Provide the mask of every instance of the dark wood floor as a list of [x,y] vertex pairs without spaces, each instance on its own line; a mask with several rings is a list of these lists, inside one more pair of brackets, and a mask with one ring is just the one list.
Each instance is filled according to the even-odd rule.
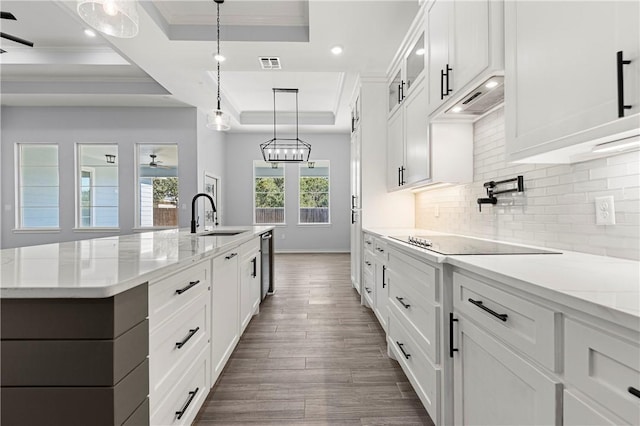
[[282,254],[276,256],[276,292],[262,303],[259,314],[253,318],[216,385],[198,415],[195,425],[433,425],[431,421],[397,362],[387,357],[384,333],[373,313],[360,305],[360,297],[350,284],[350,262],[348,254]]

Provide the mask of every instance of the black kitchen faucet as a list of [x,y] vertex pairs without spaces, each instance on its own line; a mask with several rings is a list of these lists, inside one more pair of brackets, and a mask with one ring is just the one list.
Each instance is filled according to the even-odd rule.
[[191,233],[196,233],[196,221],[195,216],[196,202],[198,198],[203,196],[209,199],[211,203],[213,210],[214,214],[215,213],[217,212],[215,204],[212,197],[209,195],[205,193],[199,193],[194,196],[192,200],[191,223]]

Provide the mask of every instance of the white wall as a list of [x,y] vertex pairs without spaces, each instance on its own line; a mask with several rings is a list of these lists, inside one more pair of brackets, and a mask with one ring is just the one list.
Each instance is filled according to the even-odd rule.
[[[206,113],[202,111],[198,110],[197,115],[197,192],[204,192],[204,174],[207,172],[216,177],[220,178],[220,195],[224,198],[224,186],[226,183],[225,174],[226,170],[225,161],[226,154],[225,143],[227,133],[216,131],[206,128]],[[221,202],[221,198],[216,206],[220,225],[225,225],[225,203]],[[201,198],[198,202],[199,213],[201,218],[204,216],[204,200]]]
[[[350,138],[348,134],[308,134],[300,137],[312,145],[311,160],[330,160],[330,193],[331,225],[298,225],[298,164],[287,164],[285,176],[285,215],[287,224],[276,228],[275,251],[289,251],[318,252],[332,251],[349,252],[350,200],[349,164],[350,158]],[[226,137],[226,181],[224,185],[226,210],[225,225],[244,225],[253,223],[253,161],[263,159],[258,145],[272,138],[272,134],[229,133]]]
[[[640,151],[568,165],[528,164],[505,163],[504,146],[504,114],[502,108],[474,123],[474,183],[416,194],[416,227],[428,229],[544,246],[561,249],[632,259],[640,259]],[[509,200],[507,204],[502,202],[496,206],[485,205],[479,213],[476,198],[487,196],[482,184],[486,181],[508,179],[518,175],[524,175],[524,193],[515,197],[499,196],[499,200]],[[613,195],[616,212],[616,226],[596,226],[594,197]]]
[[[197,190],[196,163],[198,170],[207,168],[206,163],[197,156],[199,145],[197,141],[197,112],[195,108],[169,108],[27,107],[2,107],[1,114],[1,185],[2,214],[1,221],[1,247],[5,248],[100,237],[119,233],[91,232],[74,232],[75,220],[75,200],[74,143],[118,143],[120,224],[119,234],[132,234],[135,221],[135,172],[134,155],[136,143],[177,143],[179,151],[179,190],[181,194],[179,220],[180,227],[188,227],[190,218],[190,198]],[[60,196],[60,233],[15,233],[15,191],[14,148],[16,143],[55,143],[59,144]],[[203,143],[208,139],[202,136]]]

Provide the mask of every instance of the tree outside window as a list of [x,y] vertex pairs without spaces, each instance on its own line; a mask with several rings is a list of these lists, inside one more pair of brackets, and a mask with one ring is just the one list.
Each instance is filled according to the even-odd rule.
[[330,223],[329,196],[330,183],[329,172],[329,161],[314,161],[316,162],[305,163],[300,165],[299,194],[299,222],[302,224],[323,224]]
[[178,175],[178,149],[177,144],[138,144],[138,195],[139,227],[178,227],[179,180]]
[[284,166],[273,167],[271,163],[266,163],[262,161],[254,161],[254,196],[255,214],[254,219],[256,224],[281,224],[285,223],[285,185]]

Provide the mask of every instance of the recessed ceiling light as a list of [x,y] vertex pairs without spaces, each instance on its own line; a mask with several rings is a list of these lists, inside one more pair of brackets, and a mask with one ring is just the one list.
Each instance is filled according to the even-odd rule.
[[493,81],[490,81],[484,86],[489,89],[496,87],[499,83],[495,81],[491,80]]
[[95,31],[94,31],[90,29],[85,29],[84,32],[86,36],[91,37],[95,37],[96,35]]
[[456,113],[460,112],[462,111],[462,107],[458,106],[451,108],[451,112]]
[[224,62],[226,59],[223,55],[219,54],[215,54],[214,57],[215,60],[219,62]]
[[331,53],[335,54],[333,55],[338,55],[342,54],[343,50],[342,46],[337,45],[331,48]]
[[420,48],[416,50],[415,54],[419,56],[423,56],[425,54],[425,50],[424,48]]

